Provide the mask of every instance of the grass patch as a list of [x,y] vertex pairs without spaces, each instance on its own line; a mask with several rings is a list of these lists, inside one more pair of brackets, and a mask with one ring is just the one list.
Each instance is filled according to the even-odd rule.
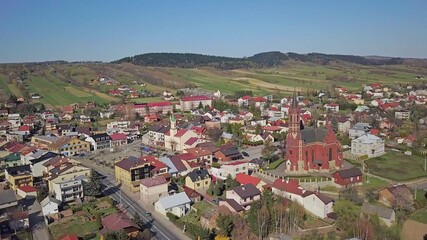
[[132,102],[137,103],[144,103],[159,102],[166,101],[164,100],[160,97],[147,97],[145,98],[141,98],[131,99]]
[[354,166],[359,167],[363,166],[362,165],[359,161],[351,159],[345,158],[344,160],[348,162]]
[[86,92],[75,88],[70,86],[66,86],[68,87],[65,87],[65,90],[75,96],[79,98],[86,97],[91,97],[92,95]]
[[61,239],[64,236],[70,234],[74,234],[80,237],[82,237],[88,234],[93,233],[97,233],[100,231],[97,227],[97,223],[94,221],[88,221],[84,222],[80,217],[72,217],[71,219],[64,222],[58,223],[54,223],[49,226],[49,230],[51,234],[53,240]]
[[4,96],[8,96],[12,93],[11,92],[7,83],[7,76],[2,74],[0,74],[0,87],[2,91],[2,93]]
[[302,224],[301,228],[302,227],[304,229],[308,229],[315,228],[319,227],[328,226],[329,224],[325,222],[320,219],[315,217],[310,214],[306,214],[306,218]]
[[390,179],[394,180],[399,181],[409,180],[423,177],[427,177],[427,171],[423,171],[424,159],[425,158],[413,155],[411,156],[405,155],[399,152],[390,151],[382,156],[365,161],[369,169],[370,173]]
[[12,84],[7,84],[7,85],[9,89],[12,94],[18,97],[23,97],[23,95],[19,89],[18,89],[16,85]]
[[412,220],[426,224],[427,224],[427,209],[425,208],[423,209],[421,209],[417,211],[409,217],[411,218],[409,219],[413,219]]
[[381,179],[373,177],[369,177],[369,184],[366,180],[366,176],[363,177],[365,178],[362,185],[358,187],[363,191],[376,190],[378,190],[388,186],[389,184],[389,183]]
[[273,170],[277,168],[278,166],[284,162],[286,161],[282,159],[278,159],[280,160],[277,160],[271,163],[267,166],[266,167],[267,170]]
[[327,186],[319,188],[323,191],[334,192],[338,192],[338,189],[334,186]]

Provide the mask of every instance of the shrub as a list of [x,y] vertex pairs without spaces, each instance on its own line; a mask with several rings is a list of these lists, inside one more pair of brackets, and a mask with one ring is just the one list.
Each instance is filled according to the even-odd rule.
[[96,238],[97,234],[95,233],[91,233],[84,235],[82,238],[82,240],[90,240]]
[[169,212],[167,212],[166,215],[168,217],[169,221],[173,222],[171,223],[176,223],[176,221],[180,218],[178,217],[173,214]]

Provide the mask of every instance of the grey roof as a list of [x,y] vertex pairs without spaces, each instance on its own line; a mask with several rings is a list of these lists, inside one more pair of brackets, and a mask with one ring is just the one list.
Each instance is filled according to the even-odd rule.
[[30,165],[29,164],[27,165],[14,166],[6,168],[7,173],[12,176],[24,175],[25,174],[30,174],[32,173]]
[[358,123],[357,123],[352,127],[349,129],[358,130],[364,131],[368,132],[372,127],[367,123],[360,122]]
[[238,186],[231,189],[232,190],[243,199],[256,196],[261,194],[260,190],[256,188],[253,184],[243,184],[245,185]]
[[391,219],[394,212],[394,210],[390,208],[383,207],[374,205],[367,202],[364,202],[361,209],[363,213],[371,215],[376,215],[381,218],[390,219]]
[[13,189],[10,189],[6,190],[0,191],[0,205],[6,204],[9,203],[16,202],[17,200],[15,192]]
[[327,134],[327,128],[322,127],[316,128],[311,127],[301,130],[301,136],[305,143],[319,142],[323,142]]
[[185,192],[180,192],[180,193],[165,197],[158,200],[158,203],[165,209],[169,209],[178,206],[191,203],[191,201],[190,199]]
[[194,170],[188,174],[188,177],[194,182],[198,180],[203,179],[201,180],[211,177],[206,169],[202,169],[200,170],[196,169]]
[[362,173],[360,169],[358,168],[352,168],[348,169],[345,169],[336,171],[336,173],[340,175],[343,178],[349,178],[353,177],[362,176]]
[[160,157],[159,160],[167,165],[169,169],[169,173],[172,174],[178,173],[178,169],[176,168],[174,164],[169,157],[163,156],[165,157]]
[[41,206],[42,207],[46,206],[49,202],[51,202],[55,203],[59,205],[61,202],[58,200],[50,196],[48,196],[40,202]]
[[99,133],[101,134],[96,134],[92,135],[92,137],[95,141],[96,142],[102,141],[101,140],[103,137],[106,140],[110,140],[110,136],[106,133]]
[[363,134],[363,135],[354,140],[353,141],[365,144],[370,144],[380,142],[382,142],[382,139],[374,135],[370,134]]

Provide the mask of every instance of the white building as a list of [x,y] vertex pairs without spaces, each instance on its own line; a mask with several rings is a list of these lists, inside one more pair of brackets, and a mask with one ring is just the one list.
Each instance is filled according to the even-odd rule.
[[56,199],[61,202],[69,202],[74,201],[78,198],[82,198],[84,197],[83,186],[83,179],[86,179],[86,177],[82,176],[74,179],[62,181],[53,181],[53,192],[55,199]]
[[356,139],[352,140],[351,147],[351,154],[358,156],[366,155],[370,158],[380,156],[384,154],[384,140],[376,136],[369,134],[364,134]]
[[245,210],[249,210],[250,209],[250,205],[254,202],[260,200],[261,196],[261,191],[251,184],[243,184],[245,185],[238,186],[226,191],[226,199],[232,199],[242,206]]
[[189,212],[190,208],[191,201],[190,199],[185,192],[180,192],[180,193],[165,197],[158,200],[155,204],[155,210],[161,214],[165,216],[169,212],[173,214],[178,217],[181,217],[185,215]]
[[180,107],[181,111],[190,111],[190,110],[198,108],[200,104],[204,107],[207,106],[212,106],[212,101],[209,97],[205,96],[187,96],[180,99]]
[[303,207],[308,211],[320,218],[326,218],[328,214],[333,212],[333,208],[334,200],[331,198],[323,194],[316,192],[307,192],[307,193],[303,195]]
[[339,112],[339,105],[335,103],[329,103],[324,105],[326,111],[332,111],[330,112],[335,113]]
[[245,162],[238,161],[231,163],[222,165],[218,168],[212,167],[211,169],[213,177],[214,176],[217,178],[224,180],[226,179],[229,174],[233,178],[235,178],[238,173],[243,173],[248,174],[248,162]]
[[43,216],[48,216],[52,214],[58,214],[59,212],[59,208],[60,202],[56,199],[49,196],[42,200],[40,204],[41,204]]
[[181,151],[181,153],[184,149],[185,144],[189,139],[193,137],[198,138],[197,134],[193,131],[184,129],[180,129],[178,130],[176,125],[176,121],[173,115],[172,114],[170,120],[171,124],[170,129],[169,131],[165,133],[165,148],[174,151]]
[[409,119],[410,117],[410,111],[396,111],[395,114],[395,118],[403,120]]

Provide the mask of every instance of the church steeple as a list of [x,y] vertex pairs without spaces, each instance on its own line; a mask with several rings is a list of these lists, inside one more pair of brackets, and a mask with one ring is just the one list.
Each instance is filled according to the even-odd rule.
[[170,136],[175,136],[176,132],[177,134],[176,124],[176,120],[173,114],[170,117]]
[[293,94],[291,107],[289,110],[289,115],[290,125],[289,123],[290,133],[291,133],[295,136],[300,130],[301,129],[300,122],[300,111],[297,100],[295,88]]

